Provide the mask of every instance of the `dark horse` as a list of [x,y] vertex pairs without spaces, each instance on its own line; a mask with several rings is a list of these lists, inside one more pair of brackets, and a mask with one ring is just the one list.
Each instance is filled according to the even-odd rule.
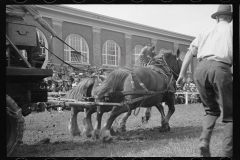
[[[151,59],[147,67],[140,66],[135,68],[130,72],[122,69],[115,70],[109,74],[107,79],[99,86],[95,90],[94,95],[95,101],[101,101],[106,94],[121,91],[124,93],[128,92],[132,93],[140,91],[144,91],[152,94],[152,96],[146,95],[132,94],[117,96],[119,102],[126,104],[123,106],[114,106],[111,111],[110,117],[108,118],[106,123],[99,133],[100,140],[111,140],[112,138],[110,133],[110,129],[115,119],[121,114],[125,112],[131,113],[130,112],[138,107],[146,106],[147,107],[156,106],[160,112],[162,117],[162,124],[161,129],[166,131],[170,130],[169,123],[170,116],[175,112],[174,99],[175,101],[174,88],[175,83],[174,78],[176,80],[181,68],[182,61],[175,56],[172,51],[166,51],[162,54],[155,55],[154,50],[155,46],[147,46],[142,49],[145,51],[143,58],[143,60],[149,60],[148,57]],[[167,116],[165,116],[163,108],[160,102],[166,102],[169,108]],[[132,101],[139,97],[143,98],[139,101]],[[145,97],[150,96],[147,98]]]

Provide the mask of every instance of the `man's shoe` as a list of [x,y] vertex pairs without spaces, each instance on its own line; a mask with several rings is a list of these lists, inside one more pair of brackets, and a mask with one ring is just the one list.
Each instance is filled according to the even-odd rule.
[[211,157],[211,156],[209,148],[209,141],[205,139],[202,139],[200,142],[199,148],[200,150],[200,156],[205,157]]

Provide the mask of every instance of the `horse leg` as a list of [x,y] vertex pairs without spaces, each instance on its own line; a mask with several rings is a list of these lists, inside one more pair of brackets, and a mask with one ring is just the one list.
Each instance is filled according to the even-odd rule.
[[96,118],[96,123],[93,131],[92,132],[92,136],[94,140],[99,139],[99,137],[101,126],[101,122],[103,113],[100,108],[100,112],[95,112],[97,113]]
[[174,101],[173,100],[175,99],[172,99],[167,102],[169,108],[167,116],[165,116],[163,121],[162,122],[162,129],[161,127],[160,132],[165,132],[170,131],[170,129],[169,122],[170,118],[175,111]]
[[150,120],[151,115],[151,111],[152,107],[147,107],[149,108],[145,108],[145,115],[146,116],[142,117],[142,123],[146,123],[144,124],[148,123],[149,118]]
[[80,136],[81,134],[81,133],[78,127],[77,119],[77,115],[79,112],[78,108],[72,107],[71,108],[71,115],[68,127],[69,130],[71,135],[74,136]]
[[161,115],[161,126],[159,130],[161,132],[166,132],[168,130],[168,126],[169,126],[167,122],[166,124],[165,118],[165,114],[163,106],[160,102],[157,106],[156,104],[156,107],[159,111]]
[[114,106],[112,109],[110,116],[107,120],[107,121],[104,126],[101,130],[100,135],[100,140],[104,141],[108,141],[112,140],[112,135],[111,137],[110,131],[112,124],[117,117],[121,114],[128,111],[127,110],[125,107]]
[[95,111],[95,110],[94,108],[90,108],[88,109],[84,109],[85,113],[85,116],[83,120],[83,125],[85,126],[83,132],[86,136],[87,137],[91,137],[92,135],[91,133],[93,129],[92,123],[91,116]]
[[126,122],[128,118],[131,114],[131,111],[125,113],[124,114],[121,119],[119,124],[120,128],[117,130],[120,132],[125,132],[126,130]]

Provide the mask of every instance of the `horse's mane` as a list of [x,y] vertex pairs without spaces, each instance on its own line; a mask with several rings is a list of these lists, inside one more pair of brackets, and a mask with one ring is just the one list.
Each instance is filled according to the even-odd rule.
[[83,79],[82,80],[82,81],[77,84],[77,86],[68,92],[67,91],[66,98],[67,98],[79,100],[82,100],[83,95],[84,96],[88,96],[86,95],[88,90],[89,86],[93,85],[95,81],[94,78],[90,78],[88,77]]
[[112,92],[114,92],[118,90],[120,86],[123,86],[123,84],[126,78],[129,74],[128,70],[126,69],[120,68],[111,72],[108,76],[108,78],[103,81],[101,85],[95,88],[93,96],[99,95],[98,96],[99,99],[107,93],[111,91]]

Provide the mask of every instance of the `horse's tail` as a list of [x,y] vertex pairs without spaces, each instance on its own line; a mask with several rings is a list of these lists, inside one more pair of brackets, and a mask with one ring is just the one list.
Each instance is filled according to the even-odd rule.
[[83,79],[82,80],[82,81],[78,83],[76,87],[71,90],[66,94],[66,98],[74,99],[78,100],[82,100],[83,95],[84,96],[88,96],[87,93],[88,90],[90,86],[94,84],[94,82],[95,82],[93,78],[85,78]]
[[129,74],[129,71],[126,69],[119,68],[119,69],[113,71],[108,75],[107,79],[104,80],[101,85],[95,88],[94,89],[93,96],[97,99],[101,99],[106,93],[110,92],[119,91],[123,88],[124,82],[126,78]]

